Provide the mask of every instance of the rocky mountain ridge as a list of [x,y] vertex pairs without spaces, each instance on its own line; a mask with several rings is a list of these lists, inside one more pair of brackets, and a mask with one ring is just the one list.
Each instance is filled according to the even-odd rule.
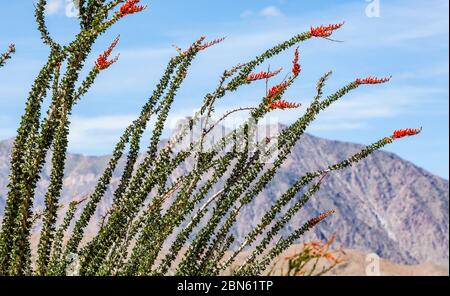
[[[448,181],[436,176],[391,153],[379,151],[356,165],[343,171],[334,173],[329,176],[319,192],[283,230],[284,234],[297,228],[309,218],[325,210],[336,208],[338,212],[306,236],[305,240],[316,237],[322,239],[336,234],[337,242],[348,248],[377,253],[381,257],[403,264],[414,264],[430,262],[441,265],[448,265],[449,253],[449,198]],[[360,150],[362,145],[322,139],[306,134],[296,146],[276,177],[263,192],[241,213],[233,231],[238,238],[242,238],[249,230],[257,224],[261,216],[279,195],[283,193],[303,173],[335,163]],[[97,157],[69,154],[67,161],[62,203],[66,204],[74,198],[79,198],[91,192],[108,161],[110,156]],[[9,172],[9,158],[12,140],[0,142],[0,216],[3,211],[7,189],[7,179]],[[36,192],[39,196],[34,205],[42,208],[44,192],[49,181],[50,168],[46,165]],[[99,210],[92,224],[96,224],[102,212],[108,208],[112,195],[110,190],[101,202]],[[117,173],[113,179],[113,186],[120,180]]]

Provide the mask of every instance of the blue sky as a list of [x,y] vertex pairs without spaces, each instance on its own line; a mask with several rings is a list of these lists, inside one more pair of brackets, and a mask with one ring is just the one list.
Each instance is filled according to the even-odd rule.
[[[169,127],[199,106],[204,95],[215,86],[222,70],[250,59],[263,50],[307,29],[310,25],[346,21],[345,26],[333,37],[345,42],[336,43],[324,40],[311,40],[300,44],[302,76],[286,95],[288,100],[306,103],[314,96],[315,83],[322,74],[330,70],[334,73],[325,91],[331,92],[357,77],[393,75],[392,81],[386,85],[361,87],[320,115],[308,132],[321,137],[367,144],[391,133],[395,128],[423,126],[423,132],[419,136],[395,142],[386,149],[438,175],[448,178],[449,127],[448,42],[448,0],[432,0],[327,1],[273,0],[221,1],[141,0],[149,9],[139,14],[128,16],[99,39],[86,65],[86,73],[99,53],[120,33],[122,38],[115,51],[121,54],[119,61],[106,71],[102,72],[96,84],[74,109],[70,137],[70,151],[87,154],[108,154],[122,131],[136,116],[162,72],[168,59],[175,53],[172,44],[184,47],[203,34],[210,39],[226,35],[226,41],[202,53],[194,63],[174,105],[173,113],[169,120]],[[17,53],[0,72],[0,140],[13,137],[33,79],[45,61],[49,50],[40,43],[33,16],[33,0],[8,1],[7,12],[0,20],[0,47],[5,49],[10,42],[16,43]],[[51,0],[48,12],[49,29],[56,40],[67,43],[77,31],[77,19],[66,16],[67,0]],[[252,106],[258,103],[266,88],[262,83],[243,88],[238,94],[225,97],[218,106],[219,113],[237,106]],[[302,109],[271,113],[270,122],[290,123],[302,114]],[[263,65],[289,69],[293,52],[291,50]]]

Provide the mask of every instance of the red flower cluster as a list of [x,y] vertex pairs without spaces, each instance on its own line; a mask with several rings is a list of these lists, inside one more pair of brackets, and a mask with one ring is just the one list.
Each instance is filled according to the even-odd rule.
[[295,77],[297,77],[301,71],[301,67],[299,63],[298,64],[299,58],[299,52],[298,48],[297,48],[294,55],[293,65],[292,72]]
[[272,102],[269,104],[269,108],[272,110],[279,109],[283,110],[286,109],[291,109],[298,108],[300,105],[301,104],[288,102],[284,100],[278,100],[274,102]]
[[392,137],[393,139],[397,139],[409,136],[413,136],[418,134],[421,132],[422,128],[418,129],[408,128],[404,129],[394,130]]
[[199,46],[199,50],[203,50],[207,48],[222,42],[227,37],[223,37],[216,39],[212,41],[206,43]]
[[358,84],[379,84],[388,82],[391,78],[392,77],[378,78],[372,76],[368,76],[370,77],[363,78],[359,78],[354,81]]
[[282,69],[281,68],[277,70],[272,72],[268,72],[262,71],[259,73],[252,73],[246,77],[247,81],[253,81],[257,80],[266,79],[273,77],[280,73]]
[[321,214],[320,215],[309,220],[308,223],[309,227],[313,227],[326,218],[336,212],[335,211],[334,209],[329,211],[328,211]]
[[118,60],[119,56],[120,55],[118,55],[111,60],[108,60],[109,57],[113,49],[117,44],[119,40],[119,36],[115,38],[115,39],[108,48],[108,49],[103,52],[104,53],[100,54],[95,63],[96,68],[99,70],[103,70],[107,68]]
[[341,23],[335,24],[331,24],[326,26],[322,25],[318,27],[311,27],[310,30],[310,34],[315,37],[330,37],[334,30],[339,29],[345,23],[343,22]]
[[282,83],[274,86],[268,91],[267,98],[270,99],[271,99],[275,97],[281,93],[287,87],[289,83],[288,82],[284,82]]
[[139,0],[127,0],[120,8],[120,16],[122,17],[126,15],[136,13],[141,11],[145,9],[147,7],[143,5],[136,5],[141,1]]

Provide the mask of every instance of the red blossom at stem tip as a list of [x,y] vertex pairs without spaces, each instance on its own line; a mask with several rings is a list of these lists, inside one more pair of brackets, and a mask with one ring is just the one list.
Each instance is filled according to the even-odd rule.
[[344,25],[344,22],[336,24],[330,24],[325,26],[323,25],[316,27],[311,27],[310,30],[310,34],[315,37],[330,37],[333,32],[333,31],[338,29]]
[[336,210],[333,209],[333,210],[328,211],[321,214],[316,217],[313,218],[308,221],[309,228],[310,227],[312,227],[316,225],[326,218],[334,213],[335,213]]
[[299,51],[297,47],[294,55],[293,64],[292,72],[295,77],[297,77],[301,71],[301,67],[299,63]]
[[119,36],[114,39],[114,40],[108,48],[101,54],[100,54],[95,63],[96,68],[99,70],[103,70],[107,68],[117,61],[119,57],[119,55],[118,55],[111,60],[108,60],[109,56],[110,56],[112,51],[119,41]]
[[272,99],[278,95],[285,90],[285,88],[290,84],[287,82],[283,82],[283,83],[273,86],[268,92],[267,97],[268,99]]
[[407,129],[402,129],[396,130],[393,132],[392,139],[398,139],[409,136],[413,136],[419,134],[422,130],[422,128],[417,129],[415,128],[405,128]]
[[126,15],[136,13],[146,9],[147,6],[143,5],[136,5],[141,1],[139,0],[127,0],[120,8],[120,16],[122,17]]
[[359,78],[355,80],[356,83],[360,85],[363,84],[380,84],[385,83],[389,81],[390,81],[391,77],[379,78],[371,76],[364,78]]
[[205,43],[199,46],[199,50],[203,50],[207,48],[217,44],[220,43],[225,40],[226,37],[223,37],[216,39],[212,41]]
[[258,73],[252,73],[247,76],[247,81],[253,81],[257,80],[266,79],[273,77],[280,73],[282,70],[282,68],[272,72],[269,71],[269,72],[262,71]]
[[269,109],[273,110],[278,109],[284,110],[285,109],[292,109],[297,108],[301,105],[297,103],[288,102],[284,100],[278,100],[274,102],[271,102],[269,105]]

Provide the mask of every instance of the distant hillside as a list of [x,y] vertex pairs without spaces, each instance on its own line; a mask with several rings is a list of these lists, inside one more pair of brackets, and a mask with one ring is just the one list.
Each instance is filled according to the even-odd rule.
[[[329,176],[321,190],[293,220],[284,230],[285,234],[300,226],[306,219],[328,209],[335,208],[339,211],[330,219],[321,224],[307,238],[315,237],[324,238],[336,233],[338,242],[345,247],[375,253],[394,262],[412,264],[429,262],[448,265],[449,253],[449,192],[448,181],[434,175],[391,153],[377,152],[364,161],[344,171],[335,173]],[[337,162],[361,149],[362,145],[326,140],[309,135],[305,135],[295,148],[283,167],[266,191],[241,213],[234,231],[238,239],[243,237],[248,231],[258,223],[258,219],[277,197],[304,172],[323,167],[328,164]],[[92,190],[109,157],[95,157],[70,154],[68,158],[62,203],[67,203],[74,198],[83,196]],[[0,208],[2,213],[5,201],[11,141],[2,141],[0,145]],[[42,197],[49,179],[49,166],[44,169],[43,178],[38,187],[39,198],[34,206],[43,207]],[[100,213],[106,210],[110,203],[111,190],[102,201],[97,215],[91,225],[97,225]],[[116,175],[113,183],[117,184],[119,176]]]
[[[329,276],[372,276],[376,275],[385,276],[449,276],[449,270],[448,266],[440,266],[429,263],[425,263],[414,265],[397,264],[385,259],[380,258],[378,262],[379,274],[374,274],[374,270],[370,268],[373,264],[371,260],[368,253],[356,250],[346,249],[344,255],[340,258],[344,261],[324,275]],[[271,270],[273,275],[277,276],[278,275],[286,274],[288,268],[288,264],[286,257],[291,256],[297,253],[300,247],[299,245],[292,246],[276,259],[274,265],[269,266],[266,273]],[[317,265],[316,271],[320,271],[324,267],[329,267],[330,263],[325,259],[320,259]],[[235,266],[239,266],[242,262],[249,254],[248,252],[244,252],[241,256],[238,257]]]

